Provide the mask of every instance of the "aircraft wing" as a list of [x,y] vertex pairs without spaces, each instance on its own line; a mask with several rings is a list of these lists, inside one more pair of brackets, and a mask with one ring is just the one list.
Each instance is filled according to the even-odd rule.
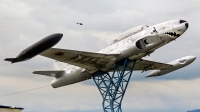
[[[140,60],[137,60],[135,65],[134,70],[140,70],[144,71],[151,70],[159,70],[162,69],[160,70],[168,68],[172,66],[174,66],[169,64],[157,62],[143,59],[138,59]],[[133,65],[133,62],[132,62],[127,65],[130,67]]]
[[[138,59],[136,62],[134,69],[135,70],[139,71],[139,70],[143,71],[154,70],[160,70],[168,68],[172,66],[174,66],[169,64],[157,62],[143,59]],[[133,63],[134,61],[130,62],[129,62],[127,66],[128,66],[126,69],[126,71],[130,70],[133,65]],[[111,69],[107,71],[111,72],[114,71],[112,70],[114,69]],[[119,69],[121,69],[120,67]]]
[[70,50],[54,48],[51,48],[44,51],[45,52],[40,53],[40,55],[62,62],[68,63],[79,67],[84,68],[88,70],[91,70],[103,68],[107,63],[115,62],[116,58],[119,54],[108,54],[96,53],[81,51]]
[[[40,54],[40,55],[62,62],[68,63],[79,67],[84,68],[90,71],[91,70],[95,70],[100,69],[103,71],[110,71],[114,70],[112,69],[115,64],[115,61],[116,57],[120,54],[108,54],[96,53],[81,51],[70,50],[54,48],[50,48],[41,53]],[[173,65],[158,62],[146,60],[144,59],[138,59],[136,62],[134,69],[135,70],[143,70],[141,71],[154,70],[165,69],[170,67]],[[132,62],[128,64],[129,68],[126,69],[128,70],[133,64],[133,62]],[[106,66],[107,65],[109,66]]]

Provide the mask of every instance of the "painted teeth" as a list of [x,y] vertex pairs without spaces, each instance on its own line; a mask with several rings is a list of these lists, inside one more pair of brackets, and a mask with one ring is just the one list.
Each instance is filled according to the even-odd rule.
[[180,35],[181,34],[176,34],[176,32],[166,32],[165,34],[175,37],[179,37]]

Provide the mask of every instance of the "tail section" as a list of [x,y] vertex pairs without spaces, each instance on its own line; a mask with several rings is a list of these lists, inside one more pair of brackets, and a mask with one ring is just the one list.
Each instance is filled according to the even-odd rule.
[[9,62],[14,63],[15,62],[17,58],[7,58],[3,60],[7,61],[11,61]]

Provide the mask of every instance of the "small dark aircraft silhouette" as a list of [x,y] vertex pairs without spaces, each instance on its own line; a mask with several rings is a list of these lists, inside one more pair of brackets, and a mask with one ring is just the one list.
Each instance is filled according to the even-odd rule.
[[76,22],[78,23],[77,24],[82,25],[84,24],[80,23]]

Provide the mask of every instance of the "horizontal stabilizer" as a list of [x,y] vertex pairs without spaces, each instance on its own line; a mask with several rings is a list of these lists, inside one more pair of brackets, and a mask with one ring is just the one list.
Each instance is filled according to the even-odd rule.
[[17,58],[7,58],[3,60],[8,61],[9,61],[13,63],[16,59]]
[[35,74],[44,75],[52,77],[60,77],[64,72],[64,70],[52,70],[50,71],[34,71],[33,73]]

